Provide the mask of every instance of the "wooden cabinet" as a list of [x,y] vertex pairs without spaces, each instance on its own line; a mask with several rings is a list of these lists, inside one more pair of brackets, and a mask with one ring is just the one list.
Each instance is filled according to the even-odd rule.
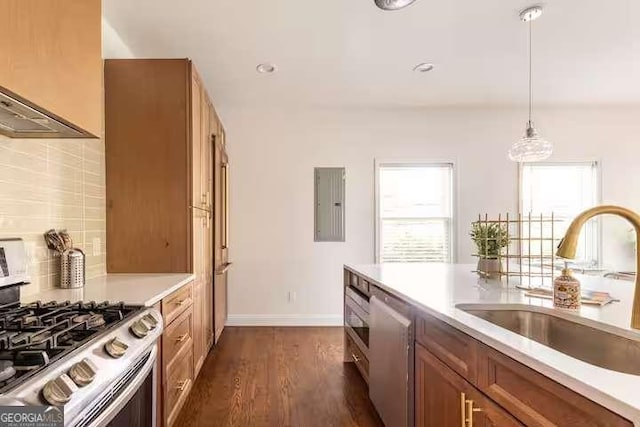
[[212,123],[211,118],[212,105],[197,72],[193,68],[191,78],[191,118],[192,132],[191,136],[192,146],[192,208],[193,256],[193,271],[196,277],[194,283],[194,292],[196,296],[196,302],[194,306],[194,322],[195,326],[194,337],[194,362],[195,376],[199,373],[210,348],[212,329],[208,322],[209,314],[213,309],[213,300],[210,289],[212,288],[211,273],[213,266],[211,255],[211,248],[214,235],[212,224],[212,204],[211,200],[212,188],[211,173],[213,160],[211,156],[212,146],[212,128],[217,128],[217,120]]
[[184,351],[176,355],[176,357],[166,369],[166,379],[164,395],[165,413],[165,425],[169,426],[173,426],[192,388],[194,379],[193,362],[193,351],[191,347],[185,347]]
[[[343,361],[347,363],[354,363],[357,368],[360,372],[365,382],[369,383],[369,362],[368,357],[369,323],[369,311],[368,307],[369,303],[369,288],[367,284],[367,293],[363,292],[362,287],[357,285],[365,282],[364,280],[349,270],[345,268],[343,273],[344,275],[343,305],[344,327],[344,350]],[[358,297],[358,302],[353,299]]]
[[[195,277],[187,296],[177,292],[163,301],[162,306],[166,325],[172,324],[182,313],[181,308],[188,305],[191,311],[192,323],[189,354],[191,358],[192,380],[196,378],[214,341],[220,338],[227,317],[226,288],[228,261],[228,162],[224,131],[203,83],[192,62],[186,59],[105,60],[105,129],[107,198],[107,270],[111,273],[165,273],[176,272],[193,273]],[[166,381],[173,373],[165,372],[165,385],[169,387]],[[165,411],[165,421],[169,421],[172,413]],[[188,393],[188,387],[183,387],[182,393]],[[176,402],[181,402],[182,397],[176,397]]]
[[191,63],[186,60],[134,60],[105,60],[105,126],[107,230],[107,269],[109,273],[193,272],[193,259],[192,208],[194,201],[199,207],[200,200],[193,200],[192,187]]
[[528,426],[537,427],[549,426],[576,427],[597,427],[631,426],[632,423],[597,404],[503,354],[485,345],[480,345],[479,358],[479,386],[486,395],[508,410],[515,416]]
[[[528,426],[594,427],[615,426],[632,426],[631,422],[528,367],[465,334],[447,323],[425,313],[417,315],[416,350],[416,420],[421,420],[418,426],[461,425],[459,419],[456,424],[437,417],[444,416],[434,409],[435,415],[430,415],[430,409],[438,405],[455,410],[452,387],[457,387],[457,392],[463,393],[482,410],[473,415],[478,421],[475,425],[511,426],[514,420]],[[448,379],[447,386],[441,385],[444,377]],[[461,409],[457,409],[456,418],[460,413]]]
[[354,362],[363,378],[367,384],[369,381],[369,362],[367,358],[354,341],[348,334],[345,334],[345,362]]
[[[344,268],[345,303],[345,321],[348,313],[346,291],[348,287],[355,289],[362,298],[376,297],[398,312],[415,320],[415,348],[413,376],[415,425],[419,427],[528,426],[543,427],[632,427],[632,423],[626,419],[468,335],[455,327],[418,307],[413,306],[405,299],[391,295],[349,269]],[[367,356],[345,322],[344,361],[354,362],[367,383],[372,375]]]
[[0,28],[0,82],[2,90],[16,96],[37,109],[48,113],[82,131],[87,136],[102,136],[103,111],[101,23],[101,0],[60,0],[52,1],[30,0],[3,0],[0,4],[0,14],[2,21]]
[[476,383],[477,350],[476,342],[472,338],[453,327],[429,315],[418,315],[416,319],[416,340],[431,352],[446,363],[456,372],[473,383]]
[[198,374],[204,362],[207,352],[205,348],[206,342],[204,334],[204,310],[205,302],[203,296],[203,290],[204,284],[200,281],[196,280],[194,283],[194,302],[193,309],[194,327],[193,336],[195,337],[193,345],[195,376]]
[[417,343],[415,357],[415,413],[416,427],[431,427],[462,426],[466,427],[483,426],[493,426],[508,427],[522,425],[508,413],[485,397],[469,383],[419,344]]
[[158,356],[160,372],[160,385],[157,392],[160,397],[157,402],[159,418],[158,426],[172,427],[189,394],[195,379],[194,358],[196,323],[197,287],[191,282],[164,298],[159,305],[164,320],[164,331],[160,341],[160,351]]
[[220,128],[219,136],[215,140],[213,183],[214,181],[214,198],[215,202],[214,217],[215,225],[213,253],[215,274],[214,283],[214,314],[215,342],[217,343],[224,328],[227,317],[227,300],[228,272],[231,265],[229,258],[229,172],[230,166],[227,154],[224,129]]

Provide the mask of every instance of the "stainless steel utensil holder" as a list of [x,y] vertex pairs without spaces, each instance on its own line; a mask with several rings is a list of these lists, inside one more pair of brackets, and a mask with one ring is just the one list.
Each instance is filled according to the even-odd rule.
[[85,286],[85,275],[86,271],[85,260],[86,258],[84,252],[79,249],[75,248],[73,249],[65,250],[61,255],[61,273],[60,288],[79,288]]

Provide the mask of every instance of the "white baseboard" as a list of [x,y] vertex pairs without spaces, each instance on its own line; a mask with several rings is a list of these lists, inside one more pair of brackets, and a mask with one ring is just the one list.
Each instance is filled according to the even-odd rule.
[[249,314],[245,315],[229,315],[225,325],[229,326],[343,326],[343,317],[340,315],[254,315]]

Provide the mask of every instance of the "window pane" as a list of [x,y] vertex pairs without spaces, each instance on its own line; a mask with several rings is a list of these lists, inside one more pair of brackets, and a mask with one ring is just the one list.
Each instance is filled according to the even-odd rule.
[[379,262],[447,262],[451,260],[452,172],[452,164],[408,165],[394,164],[379,166],[379,192],[378,197],[380,221],[378,225],[379,233]]
[[[584,210],[597,205],[597,163],[589,163],[527,164],[522,165],[521,186],[521,211],[524,216],[531,213],[537,216],[541,214],[547,216],[553,213],[556,219],[560,221],[555,225],[554,232],[555,237],[562,237],[572,219]],[[597,263],[598,251],[598,220],[591,220],[585,226],[581,234],[576,259],[590,263]],[[532,247],[531,253],[539,253],[540,247]],[[528,254],[528,247],[523,247],[523,254]],[[532,229],[532,236],[540,231]],[[543,252],[547,252],[552,250],[544,247]],[[523,230],[523,235],[527,236],[528,230]]]
[[381,262],[450,262],[449,235],[450,224],[448,219],[435,220],[423,219],[381,219]]
[[385,166],[380,169],[380,218],[407,218],[430,217],[451,217],[451,166]]

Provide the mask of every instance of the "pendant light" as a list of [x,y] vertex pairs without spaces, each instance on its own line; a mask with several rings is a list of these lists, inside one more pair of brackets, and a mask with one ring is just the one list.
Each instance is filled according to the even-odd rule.
[[416,0],[374,0],[376,5],[381,9],[386,10],[397,10],[405,7],[413,3]]
[[528,103],[529,113],[527,127],[524,136],[512,145],[509,151],[509,157],[512,161],[521,162],[532,162],[544,160],[551,156],[553,149],[552,144],[540,136],[534,126],[532,119],[532,22],[542,15],[542,9],[539,5],[523,10],[520,14],[520,19],[524,22],[529,24],[529,105]]

